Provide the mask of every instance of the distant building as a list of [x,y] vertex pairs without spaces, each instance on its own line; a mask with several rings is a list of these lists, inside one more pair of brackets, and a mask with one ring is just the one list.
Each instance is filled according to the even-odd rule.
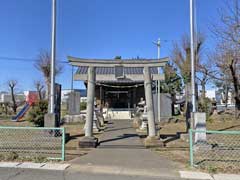
[[206,90],[206,97],[210,99],[216,99],[216,89],[212,89],[210,90]]
[[[0,95],[0,102],[3,103],[8,103],[12,102],[12,99],[11,94],[10,94],[6,92],[1,92]],[[23,93],[18,93],[20,94],[15,94],[16,103],[17,102],[21,102],[25,101],[26,97]]]
[[[234,109],[235,105],[234,97],[233,92],[229,91],[228,90],[228,94],[227,96],[225,91],[225,90],[221,88],[217,88],[217,89],[206,90],[206,97],[207,97],[213,100],[213,98],[216,102],[217,108],[217,110],[221,111],[227,108],[228,109]],[[227,100],[226,98],[227,97]]]
[[227,95],[228,99],[226,99],[226,92],[222,89],[218,89],[217,91],[216,89],[215,96],[217,98],[215,98],[218,105],[228,105],[232,106],[230,105],[235,105],[234,96],[232,92],[230,91],[229,90]]
[[68,99],[69,93],[73,90],[69,89],[62,89],[61,94],[61,99],[62,103],[66,103]]
[[80,89],[80,93],[81,99],[80,97],[80,102],[87,102],[87,93],[86,89]]
[[[66,103],[69,97],[69,95],[72,90],[70,89],[63,89],[61,93],[61,99],[62,103]],[[72,91],[79,92],[80,92],[80,97],[79,101],[82,102],[86,102],[86,90],[84,89],[75,89]]]

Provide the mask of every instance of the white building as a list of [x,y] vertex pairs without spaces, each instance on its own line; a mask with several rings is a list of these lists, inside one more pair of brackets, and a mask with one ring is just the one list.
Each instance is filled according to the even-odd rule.
[[[69,93],[73,90],[69,89],[63,89],[61,92],[61,99],[62,103],[66,103],[68,99]],[[72,91],[76,91],[80,92],[80,97],[79,101],[82,102],[86,102],[87,100],[86,94],[86,90],[79,89],[75,89]]]
[[61,99],[62,103],[66,103],[68,99],[69,95],[69,93],[73,90],[69,89],[65,89],[61,91]]
[[[6,92],[1,92],[0,95],[0,102],[3,103],[8,103],[12,102],[12,99],[11,94],[10,94]],[[15,96],[16,102],[22,102],[26,100],[26,96],[22,93],[17,94]]]
[[216,89],[212,89],[210,90],[206,90],[206,97],[210,99],[216,99]]

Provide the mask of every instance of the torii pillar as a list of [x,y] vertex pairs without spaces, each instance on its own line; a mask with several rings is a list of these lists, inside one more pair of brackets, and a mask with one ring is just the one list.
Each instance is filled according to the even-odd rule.
[[95,89],[95,80],[96,78],[95,67],[89,66],[88,69],[88,73],[87,92],[87,110],[85,126],[85,135],[79,142],[79,147],[87,148],[92,147],[96,147],[98,143],[98,139],[93,136],[93,125],[94,107]]
[[162,142],[157,134],[156,128],[155,117],[153,106],[153,102],[152,87],[152,82],[151,77],[150,68],[145,66],[143,71],[144,73],[144,80],[145,96],[147,108],[148,122],[148,136],[145,140],[144,142],[146,147],[155,147],[163,146],[163,142]]
[[151,75],[149,69],[149,67],[144,67],[144,80],[145,96],[147,108],[148,122],[148,132],[149,132],[148,136],[151,137],[155,137],[156,135],[155,114],[154,116],[153,102],[152,89]]

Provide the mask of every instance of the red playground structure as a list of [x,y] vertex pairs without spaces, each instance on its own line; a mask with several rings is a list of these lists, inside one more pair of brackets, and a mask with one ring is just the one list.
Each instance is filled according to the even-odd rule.
[[23,118],[26,113],[30,108],[35,103],[38,101],[38,96],[37,92],[33,91],[29,91],[26,95],[26,102],[23,108],[19,111],[15,117],[13,117],[12,121],[19,121]]

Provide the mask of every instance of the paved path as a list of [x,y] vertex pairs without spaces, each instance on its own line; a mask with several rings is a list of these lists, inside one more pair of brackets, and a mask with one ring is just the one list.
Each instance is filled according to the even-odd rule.
[[103,134],[100,139],[100,146],[96,149],[92,150],[89,154],[86,155],[73,160],[69,163],[73,164],[71,168],[75,169],[75,170],[79,169],[85,172],[105,173],[114,174],[138,175],[172,177],[179,177],[176,167],[174,163],[164,158],[148,149],[145,149],[139,137],[136,132],[132,127],[131,121],[127,120],[117,120],[109,123],[107,128]]

